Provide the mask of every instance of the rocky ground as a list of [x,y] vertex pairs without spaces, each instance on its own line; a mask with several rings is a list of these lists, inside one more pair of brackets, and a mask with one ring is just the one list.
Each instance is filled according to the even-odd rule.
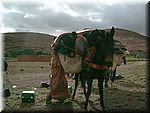
[[[4,87],[4,89],[9,88],[11,92],[11,96],[3,98],[4,110],[2,111],[14,111],[12,110],[19,111],[75,111],[79,112],[84,111],[83,107],[85,100],[85,98],[81,86],[79,85],[74,101],[71,100],[71,98],[67,99],[64,103],[59,103],[55,100],[52,100],[54,104],[47,105],[46,102],[46,96],[50,89],[48,88],[43,88],[41,87],[41,83],[42,81],[47,82],[49,82],[50,78],[49,79],[50,70],[49,63],[47,62],[10,62],[9,60],[8,65],[9,65],[7,73],[4,73],[3,81]],[[117,75],[120,75],[124,77],[124,78],[115,81],[111,89],[110,85],[108,88],[104,88],[104,101],[106,106],[106,110],[109,111],[146,111],[147,107],[147,102],[146,104],[147,96],[147,74],[147,61],[139,61],[135,62],[128,62],[127,65],[122,65],[117,68]],[[90,101],[88,107],[88,111],[101,111],[101,108],[99,104],[99,97],[97,84],[97,80],[94,80],[93,84],[92,93],[90,97]],[[27,103],[22,103],[21,99],[21,95],[22,91],[27,90],[31,90],[36,87],[35,102]],[[74,89],[74,80],[71,78],[67,78],[68,80],[68,85],[72,86],[72,89]]]

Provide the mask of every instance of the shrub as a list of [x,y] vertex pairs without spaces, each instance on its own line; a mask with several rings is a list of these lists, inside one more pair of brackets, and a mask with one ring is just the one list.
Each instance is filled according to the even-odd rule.
[[17,56],[28,55],[33,55],[31,56],[38,55],[50,55],[50,53],[46,51],[34,51],[33,49],[27,48],[26,49],[20,50],[11,50],[7,52],[6,52],[4,56],[7,57],[11,57],[16,58]]

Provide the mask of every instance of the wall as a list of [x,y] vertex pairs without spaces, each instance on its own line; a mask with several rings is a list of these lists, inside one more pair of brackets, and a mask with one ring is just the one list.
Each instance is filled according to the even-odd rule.
[[50,62],[51,58],[51,56],[19,56],[18,58],[17,56],[17,61],[22,62]]

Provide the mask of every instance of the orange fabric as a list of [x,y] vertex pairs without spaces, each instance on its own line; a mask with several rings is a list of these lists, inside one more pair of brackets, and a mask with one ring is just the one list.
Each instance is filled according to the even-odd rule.
[[92,56],[92,54],[93,56],[96,51],[96,48],[94,47],[92,47],[87,54],[87,56],[83,59],[89,62]]
[[82,34],[77,34],[76,42],[77,40],[77,42],[80,41],[83,36]]
[[58,56],[57,55],[53,55],[51,61],[51,65],[52,77],[50,83],[51,81],[51,85],[50,94],[53,99],[57,99],[57,100],[61,99],[65,99],[70,97],[70,95],[68,91],[68,85],[67,80],[65,76],[66,73],[65,72],[61,64]]
[[104,69],[108,70],[112,70],[107,67],[95,64],[91,63],[89,63],[89,67],[96,68],[94,69],[101,70],[106,70]]

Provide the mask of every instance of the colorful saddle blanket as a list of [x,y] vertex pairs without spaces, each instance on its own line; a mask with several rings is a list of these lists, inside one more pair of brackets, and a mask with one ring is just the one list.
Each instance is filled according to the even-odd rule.
[[66,33],[62,34],[56,38],[53,45],[54,45],[54,51],[58,54],[61,64],[64,69],[66,73],[77,73],[81,71],[82,67],[82,55],[85,51],[87,47],[88,43],[87,45],[87,41],[86,39],[82,34],[78,34],[78,33],[73,32],[71,33]]

